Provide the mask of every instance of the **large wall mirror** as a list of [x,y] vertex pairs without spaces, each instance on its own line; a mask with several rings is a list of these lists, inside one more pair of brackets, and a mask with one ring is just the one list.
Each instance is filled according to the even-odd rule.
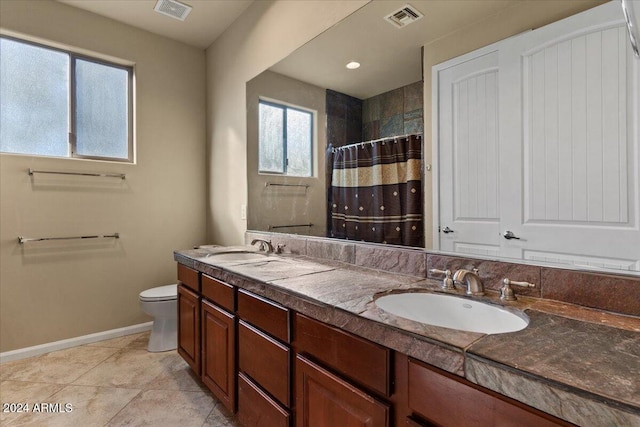
[[[463,150],[458,133],[478,133],[473,123],[495,123],[497,133],[519,137],[537,123],[519,119],[520,127],[497,128],[516,121],[514,117],[490,118],[490,111],[523,111],[531,103],[577,104],[574,98],[533,97],[537,90],[553,92],[553,87],[530,86],[542,80],[519,81],[519,88],[502,92],[526,93],[522,100],[500,92],[498,72],[510,75],[499,67],[506,54],[522,65],[522,52],[532,53],[527,73],[515,72],[513,79],[562,64],[559,53],[570,45],[581,46],[574,34],[567,40],[552,31],[546,40],[528,39],[519,35],[506,40],[523,40],[523,46],[506,43],[506,47],[478,46],[477,39],[492,43],[515,33],[478,25],[486,19],[495,27],[496,15],[544,25],[600,6],[604,1],[533,2],[509,1],[414,1],[401,1],[373,1],[247,83],[248,229],[393,244],[493,259],[520,259],[533,263],[573,265],[579,268],[636,273],[640,270],[638,155],[638,60],[633,57],[619,1],[615,0],[615,25],[598,37],[603,71],[597,97],[619,104],[612,112],[619,133],[627,132],[623,142],[612,148],[604,137],[598,147],[604,158],[613,152],[619,162],[614,174],[604,174],[603,182],[621,181],[618,198],[607,197],[608,189],[600,191],[607,202],[601,217],[577,218],[565,233],[562,222],[547,214],[554,204],[532,208],[528,192],[534,187],[537,197],[565,197],[543,181],[550,173],[565,191],[579,191],[562,185],[563,153],[526,148],[526,137],[516,152],[501,142]],[[457,121],[461,114],[469,114],[469,128],[450,126],[451,136],[442,130],[442,120]],[[530,210],[500,213],[500,200],[511,199]],[[567,53],[573,70],[589,66],[589,58],[581,62],[577,48]],[[571,160],[573,170],[585,170],[587,181],[595,162],[580,164],[578,153]],[[522,179],[506,180],[500,170],[516,158],[519,164],[510,166]],[[560,241],[573,239],[579,244],[574,253],[566,255]],[[518,170],[529,156],[534,156],[537,173]],[[622,88],[623,81],[631,85],[610,98],[607,84]],[[592,225],[600,230],[592,240],[580,231]],[[458,190],[462,178],[482,190]],[[453,172],[445,166],[464,162],[470,165],[460,176],[460,166]],[[582,34],[588,55],[593,36]],[[515,223],[533,223],[534,231],[516,227]],[[613,256],[611,248],[622,242],[625,246]],[[548,117],[550,112],[542,108],[531,113]],[[485,170],[471,165],[481,156]],[[497,217],[517,218],[513,226]],[[539,60],[552,52],[556,62]],[[577,204],[561,204],[560,209],[576,209]],[[556,162],[555,169],[543,166],[545,160]],[[535,227],[541,224],[549,226],[539,235]],[[518,6],[529,12],[510,15]],[[555,91],[569,80],[559,79]],[[494,170],[494,184],[486,181]],[[493,89],[496,98],[493,102],[488,95]],[[607,115],[598,115],[598,120],[608,121]],[[557,128],[543,123],[539,129]],[[584,98],[592,98],[589,86]],[[615,58],[606,55],[615,50]]]

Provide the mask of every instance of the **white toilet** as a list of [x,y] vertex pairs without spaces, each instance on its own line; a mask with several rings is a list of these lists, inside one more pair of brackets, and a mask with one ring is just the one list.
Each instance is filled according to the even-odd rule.
[[139,299],[142,310],[147,314],[154,317],[153,324],[148,346],[148,352],[159,352],[177,349],[177,284],[173,284],[147,289],[139,294]]

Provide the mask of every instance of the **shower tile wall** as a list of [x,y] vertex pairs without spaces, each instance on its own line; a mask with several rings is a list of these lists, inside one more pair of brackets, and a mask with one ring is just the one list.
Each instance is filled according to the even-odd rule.
[[327,124],[327,134],[328,142],[335,147],[345,145],[363,140],[362,129],[362,100],[337,92],[327,89],[326,94]]
[[363,100],[338,92],[330,90],[326,91],[327,126],[328,142],[335,147],[357,142],[393,136],[423,132],[423,85],[422,80],[409,85]]
[[423,85],[422,80],[414,83],[364,100],[362,104],[362,117],[363,141],[392,136],[423,132]]

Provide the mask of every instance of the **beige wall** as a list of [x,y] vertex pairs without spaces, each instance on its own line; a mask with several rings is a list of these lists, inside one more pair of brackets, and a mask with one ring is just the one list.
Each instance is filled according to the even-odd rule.
[[365,4],[369,0],[334,1],[318,0],[310,1],[280,0],[276,1],[257,1],[218,39],[207,50],[207,128],[208,188],[207,233],[211,243],[231,245],[242,244],[247,222],[240,217],[241,206],[247,203],[246,88],[246,82],[271,66],[305,43]]
[[[270,231],[270,226],[313,224],[313,227],[297,227],[278,229],[283,232],[326,237],[326,205],[325,160],[327,140],[326,133],[326,90],[270,71],[266,71],[247,82],[247,153],[248,211],[247,223],[248,229],[255,230]],[[313,177],[293,177],[271,174],[258,174],[258,105],[261,97],[309,109],[315,111],[315,144],[313,156]],[[293,185],[308,185],[308,187],[290,187],[266,186],[267,182]]]
[[[606,2],[602,0],[574,0],[552,1],[525,0],[489,18],[450,34],[424,46],[424,80],[425,154],[425,163],[430,165],[434,162],[432,155],[432,125],[431,121],[432,111],[432,66],[525,31],[541,27]],[[434,220],[431,189],[433,185],[433,178],[430,172],[425,173],[425,220],[426,236],[425,240],[427,248],[433,247],[433,241],[432,224]]]
[[[0,25],[4,31],[16,32],[135,63],[137,164],[130,164],[10,155],[0,155],[0,351],[6,351],[150,321],[139,309],[138,294],[143,289],[176,282],[172,251],[205,242],[205,127],[205,52],[78,9],[50,1],[1,1],[0,6]],[[35,237],[91,234],[120,232],[120,240],[17,244],[18,235]],[[115,172],[128,174],[126,181],[103,178],[58,178],[41,175],[31,180],[27,168],[50,170]]]

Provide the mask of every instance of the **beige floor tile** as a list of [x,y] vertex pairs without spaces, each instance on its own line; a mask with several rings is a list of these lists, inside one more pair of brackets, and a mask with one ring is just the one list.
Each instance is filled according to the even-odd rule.
[[171,366],[173,361],[171,352],[155,353],[150,353],[145,350],[129,349],[124,349],[118,351],[102,363],[80,377],[73,384],[112,387],[135,388],[144,389],[148,384]]
[[118,351],[114,349],[81,346],[53,352],[27,359],[4,363],[0,365],[3,380],[8,380],[64,384],[71,383]]
[[150,332],[146,332],[141,334],[140,334],[133,340],[128,344],[126,348],[133,349],[142,349],[146,350],[147,349],[149,340]]
[[[18,418],[21,414],[18,410],[24,410],[24,404],[32,404],[37,402],[46,401],[51,396],[65,387],[65,385],[57,384],[52,384],[12,381],[2,381],[0,384],[0,401],[2,404],[2,412],[0,412],[0,425],[4,425],[10,421]],[[10,412],[5,412],[4,404],[16,404],[16,406],[9,407]]]
[[85,346],[91,347],[95,347],[116,348],[120,349],[127,348],[137,348],[146,349],[148,342],[150,332],[142,332],[144,333],[133,334],[88,344]]
[[52,404],[59,404],[57,412],[44,412],[40,406],[40,412],[36,412],[36,407],[32,405],[30,413],[26,413],[3,424],[3,426],[45,426],[49,427],[90,426],[103,426],[139,394],[140,390],[95,387],[70,385],[39,403]]
[[164,363],[165,369],[155,378],[148,383],[145,389],[162,390],[204,391],[207,389],[195,373],[190,369],[188,364],[178,355],[176,351],[167,352],[167,358]]
[[155,390],[148,390],[143,392],[134,399],[109,422],[108,426],[138,426],[171,427],[175,426],[186,427],[201,427],[216,403],[210,394],[203,392],[195,392]]
[[226,408],[223,404],[218,401],[208,416],[205,422],[202,427],[241,427],[241,426],[230,412]]

